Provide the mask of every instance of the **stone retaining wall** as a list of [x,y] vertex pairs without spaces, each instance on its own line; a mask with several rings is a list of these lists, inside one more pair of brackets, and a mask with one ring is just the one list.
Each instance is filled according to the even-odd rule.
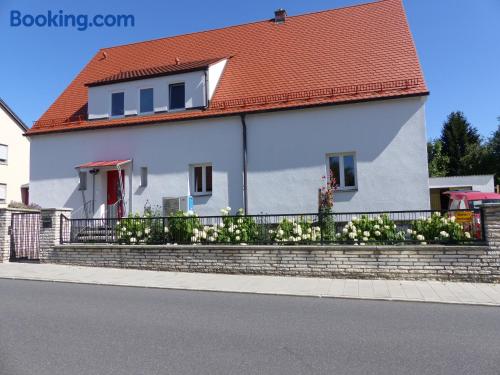
[[177,245],[145,246],[115,245],[75,245],[56,245],[42,261],[52,263],[88,266],[131,268],[158,270],[193,272],[210,272],[252,274],[309,276],[315,277],[356,278],[425,279],[458,280],[493,282],[500,282],[500,249],[494,249],[487,246],[434,246],[416,245],[394,246],[209,246],[196,245],[186,246]]

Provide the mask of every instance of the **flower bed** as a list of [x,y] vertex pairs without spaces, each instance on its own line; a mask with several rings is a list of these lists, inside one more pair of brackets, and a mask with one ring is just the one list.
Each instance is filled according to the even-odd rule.
[[199,217],[191,212],[179,212],[172,216],[165,218],[149,213],[145,216],[133,215],[117,221],[114,227],[115,236],[114,242],[125,244],[155,244],[159,243],[200,244],[294,244],[336,243],[362,245],[394,244],[406,242],[418,243],[424,245],[428,243],[455,243],[468,242],[478,238],[472,236],[467,227],[457,222],[453,213],[426,212],[426,216],[410,219],[399,219],[391,217],[391,213],[352,215],[348,221],[336,221],[338,213],[326,213],[303,215],[265,215],[245,216],[241,208],[236,215],[230,215],[230,206],[221,210],[221,217]]

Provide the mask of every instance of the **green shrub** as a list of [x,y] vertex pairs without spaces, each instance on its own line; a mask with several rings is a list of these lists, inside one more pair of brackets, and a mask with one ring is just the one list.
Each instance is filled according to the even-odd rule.
[[309,243],[319,241],[321,228],[318,226],[313,226],[312,220],[301,218],[297,220],[284,218],[275,230],[270,230],[269,233],[273,241],[279,243]]
[[405,235],[403,231],[398,231],[395,223],[387,214],[383,214],[376,217],[368,217],[367,215],[363,215],[359,218],[353,217],[351,221],[346,224],[342,230],[342,232],[337,234],[338,238],[343,241],[364,244],[368,242],[375,243],[385,243],[401,241],[405,239]]
[[470,239],[471,237],[470,233],[464,230],[460,224],[456,222],[454,216],[449,217],[447,213],[443,217],[439,212],[435,212],[429,218],[422,217],[412,222],[412,226],[407,232],[413,240],[420,241],[421,244],[425,244],[428,242],[445,242],[462,241]]
[[202,228],[201,223],[197,215],[190,213],[192,212],[187,213],[182,211],[178,211],[172,216],[168,217],[168,223],[164,230],[168,235],[169,239],[174,242],[182,243],[199,242],[197,241],[193,241],[194,237]]

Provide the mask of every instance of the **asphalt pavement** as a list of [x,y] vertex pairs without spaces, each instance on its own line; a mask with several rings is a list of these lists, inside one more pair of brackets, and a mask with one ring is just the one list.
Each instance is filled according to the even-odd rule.
[[0,375],[143,374],[396,374],[500,374],[500,309],[496,307],[407,302],[357,300],[190,291],[13,280],[0,280]]

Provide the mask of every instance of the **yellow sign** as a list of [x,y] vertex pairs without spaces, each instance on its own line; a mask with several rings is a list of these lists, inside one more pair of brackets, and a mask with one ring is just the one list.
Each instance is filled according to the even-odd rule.
[[473,212],[471,211],[458,211],[460,212],[455,212],[455,216],[456,222],[461,223],[471,223],[473,219]]

